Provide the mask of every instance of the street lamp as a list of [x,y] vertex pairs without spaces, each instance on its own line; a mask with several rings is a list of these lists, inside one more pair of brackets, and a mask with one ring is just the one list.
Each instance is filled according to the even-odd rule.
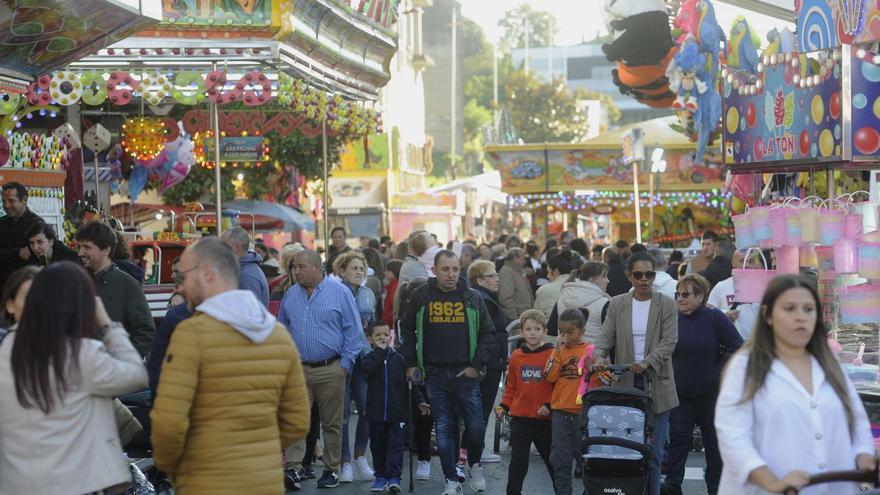
[[[650,242],[654,244],[654,233],[655,229],[654,220],[654,200],[655,178],[659,180],[659,174],[666,171],[667,162],[663,160],[664,148],[655,148],[652,153],[651,158],[651,173],[649,181],[649,208],[650,212],[649,227]],[[659,183],[657,188],[659,191]]]

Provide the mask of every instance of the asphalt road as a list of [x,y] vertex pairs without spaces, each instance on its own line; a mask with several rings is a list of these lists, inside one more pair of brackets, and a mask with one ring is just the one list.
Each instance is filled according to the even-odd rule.
[[[530,495],[553,495],[552,483],[546,468],[540,458],[533,451],[528,474],[525,481],[522,493]],[[485,464],[484,469],[488,488],[482,495],[504,495],[506,491],[507,470],[510,458],[510,451],[506,444],[502,443],[501,455],[503,460],[497,464]],[[304,483],[301,491],[288,493],[288,495],[309,495],[313,494],[330,495],[362,495],[369,494],[370,482],[362,481],[351,483],[342,483],[335,489],[317,490],[315,480],[309,480]],[[685,495],[703,495],[707,493],[702,477],[702,472],[705,461],[702,453],[690,453],[683,491]],[[439,459],[435,456],[432,460],[432,476],[430,481],[415,481],[413,494],[441,495],[444,483]],[[408,493],[408,460],[404,461],[403,494]],[[491,417],[487,437],[487,445],[491,446],[494,433],[494,418]],[[581,480],[575,478],[573,486],[575,495],[583,492]],[[464,494],[469,495],[474,493],[464,482]],[[320,477],[320,462],[315,465],[315,469]]]

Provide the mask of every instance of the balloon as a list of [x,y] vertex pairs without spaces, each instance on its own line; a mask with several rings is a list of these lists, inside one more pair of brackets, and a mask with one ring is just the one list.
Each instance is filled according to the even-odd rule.
[[809,153],[810,147],[810,139],[808,131],[804,130],[800,133],[799,146],[800,144],[800,151],[802,155],[806,157]]
[[134,166],[128,180],[129,184],[129,195],[132,203],[136,202],[137,198],[146,185],[149,177],[149,169],[139,166]]
[[739,123],[739,115],[737,110],[735,107],[731,107],[728,111],[727,118],[727,129],[730,134],[734,134],[737,130]]
[[880,119],[880,97],[878,97],[874,102],[873,107],[873,111],[875,116],[879,119]]
[[761,139],[759,138],[754,141],[753,148],[754,157],[756,161],[761,161],[763,158],[763,149]]
[[756,109],[754,103],[749,103],[746,113],[746,119],[749,128],[755,127],[756,122]]
[[863,75],[868,81],[873,82],[880,82],[880,68],[872,63],[873,62],[863,61],[861,65],[861,70]]
[[853,106],[858,109],[862,109],[866,107],[867,103],[867,99],[865,95],[861,93],[859,93],[853,96]]
[[831,130],[826,129],[821,132],[819,139],[819,149],[821,156],[826,157],[831,156],[834,150],[834,140]]
[[824,116],[824,104],[821,96],[817,94],[813,98],[811,104],[811,114],[813,122],[817,125],[821,123]]
[[194,144],[192,140],[187,137],[178,149],[177,156],[178,162],[182,163],[191,167],[196,164],[196,158],[194,152]]
[[880,134],[874,129],[870,127],[863,127],[856,131],[853,138],[853,143],[858,151],[866,155],[873,155],[880,147]]
[[190,166],[177,161],[173,166],[163,180],[163,182],[159,189],[159,193],[161,194],[169,188],[179,183],[185,179],[190,171]]
[[[831,95],[829,102],[829,113],[832,118],[835,119],[839,118],[841,113],[841,101],[839,92],[836,92]],[[876,101],[875,103],[875,109],[876,107]]]
[[136,164],[144,168],[148,169],[157,168],[163,166],[167,160],[167,151],[163,149],[160,153],[150,160],[144,161],[136,160]]

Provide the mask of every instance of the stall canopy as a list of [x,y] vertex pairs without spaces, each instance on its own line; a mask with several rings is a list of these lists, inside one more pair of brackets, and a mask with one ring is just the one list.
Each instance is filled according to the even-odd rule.
[[[285,231],[314,230],[316,225],[313,220],[303,213],[291,207],[265,201],[247,200],[237,200],[223,203],[224,208],[237,210],[244,214],[253,214],[258,220],[257,230],[281,230]],[[262,216],[276,221],[267,225],[259,221]],[[241,215],[240,220],[243,224],[249,222],[248,215]]]
[[0,73],[6,90],[24,90],[27,84],[37,75],[51,72],[160,21],[162,17],[162,0],[43,0],[36,2],[14,0],[0,3],[0,36],[4,36],[0,44]]
[[599,149],[617,149],[622,147],[624,135],[633,128],[638,128],[643,132],[645,146],[649,148],[682,149],[692,149],[696,146],[682,133],[675,130],[670,126],[680,124],[676,116],[667,116],[623,126],[617,129],[606,132],[582,143],[581,147]]

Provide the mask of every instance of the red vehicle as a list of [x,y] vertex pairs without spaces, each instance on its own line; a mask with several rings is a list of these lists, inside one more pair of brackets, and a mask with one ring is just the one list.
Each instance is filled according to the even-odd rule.
[[702,166],[693,166],[690,171],[691,173],[691,179],[693,183],[699,184],[709,180],[723,180],[723,168],[716,164],[710,163]]
[[155,324],[158,327],[167,312],[170,300],[174,293],[174,276],[172,266],[173,260],[180,256],[191,241],[171,240],[151,240],[147,241],[131,241],[131,249],[136,262],[140,262],[145,268],[144,292]]

